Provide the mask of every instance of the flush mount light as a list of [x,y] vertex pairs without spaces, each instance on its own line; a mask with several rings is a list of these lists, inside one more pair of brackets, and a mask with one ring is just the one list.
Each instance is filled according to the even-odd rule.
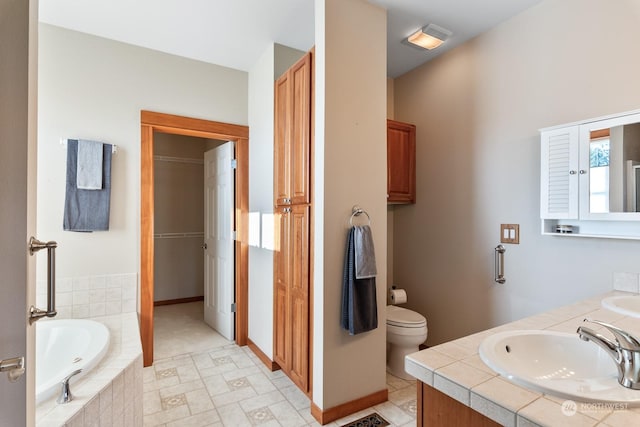
[[428,50],[434,49],[441,45],[444,41],[452,35],[452,32],[434,24],[429,24],[429,25],[415,32],[415,33],[408,37],[407,41],[415,45]]

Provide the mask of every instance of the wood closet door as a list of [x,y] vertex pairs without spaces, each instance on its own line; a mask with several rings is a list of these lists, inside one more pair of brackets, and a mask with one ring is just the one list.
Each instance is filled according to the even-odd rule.
[[310,149],[311,75],[311,54],[308,53],[289,69],[291,88],[291,111],[292,119],[291,126],[292,132],[291,136],[290,183],[290,196],[292,204],[306,204],[310,202],[309,186],[310,176]]
[[291,86],[290,73],[286,72],[276,81],[274,90],[275,104],[274,143],[274,205],[277,206],[290,204],[290,177],[291,173],[290,168],[291,138],[292,132],[291,125],[292,121],[291,110]]
[[311,110],[311,95],[312,83],[311,54],[308,53],[293,65],[275,84],[274,186],[276,235],[279,241],[274,256],[274,360],[301,390],[308,392],[310,380],[310,322],[309,315],[310,273],[310,220]]
[[311,93],[311,55],[309,52],[297,62],[275,82],[275,129],[274,152],[274,205],[308,204],[310,200],[309,184],[310,180],[310,153]]
[[289,292],[289,298],[291,318],[290,329],[291,348],[290,369],[290,377],[301,389],[306,391],[308,387],[309,371],[309,281],[309,205],[297,205],[292,207],[291,215],[291,224],[290,243],[292,264],[291,269],[291,278]]
[[290,312],[289,298],[290,278],[291,274],[290,263],[291,254],[290,245],[291,215],[288,207],[282,207],[277,209],[275,216],[275,227],[274,234],[276,238],[274,258],[274,361],[287,373],[290,369],[291,359],[290,352],[290,322],[291,317]]

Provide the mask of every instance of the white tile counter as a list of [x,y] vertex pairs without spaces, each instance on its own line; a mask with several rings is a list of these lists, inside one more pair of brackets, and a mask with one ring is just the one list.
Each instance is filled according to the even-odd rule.
[[[436,346],[407,356],[405,363],[406,371],[421,381],[504,426],[595,426],[626,427],[640,424],[640,408],[630,408],[623,404],[611,405],[577,402],[575,412],[561,406],[566,399],[528,389],[506,380],[482,362],[478,353],[478,347],[484,338],[494,333],[509,330],[520,330],[543,329],[573,333],[582,324],[585,317],[613,324],[640,337],[640,320],[601,308],[601,300],[612,295],[630,295],[626,292],[614,291],[609,293],[533,316]],[[596,330],[603,329],[590,323],[589,328]]]

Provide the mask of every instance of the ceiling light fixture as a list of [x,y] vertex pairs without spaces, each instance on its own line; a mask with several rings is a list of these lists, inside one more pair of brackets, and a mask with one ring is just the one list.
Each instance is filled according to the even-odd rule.
[[429,24],[429,25],[420,29],[408,37],[407,42],[428,50],[434,49],[441,45],[446,40],[452,35],[452,32],[434,24]]

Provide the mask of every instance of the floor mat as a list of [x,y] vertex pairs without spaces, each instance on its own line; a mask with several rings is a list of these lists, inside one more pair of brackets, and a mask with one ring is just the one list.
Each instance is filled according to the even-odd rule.
[[377,426],[381,427],[390,425],[389,423],[377,413],[373,413],[368,415],[357,420],[351,422],[340,427],[366,427]]

